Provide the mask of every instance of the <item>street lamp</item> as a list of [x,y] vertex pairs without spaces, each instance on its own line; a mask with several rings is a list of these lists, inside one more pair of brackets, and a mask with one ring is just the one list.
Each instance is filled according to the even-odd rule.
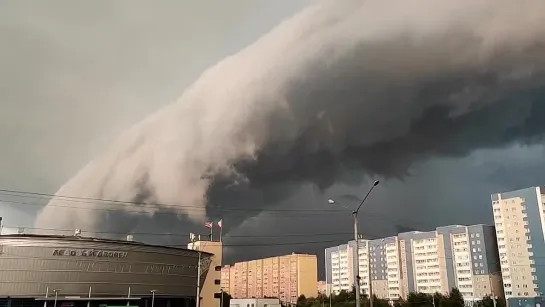
[[155,292],[158,290],[151,290],[149,291],[153,294],[152,295],[151,307],[154,307],[155,296]]
[[[345,206],[339,203],[332,199],[329,199],[328,202],[330,204],[338,204],[343,207],[347,209],[352,211],[353,218],[354,222],[354,233],[356,254],[355,261],[356,270],[355,279],[354,284],[355,282],[356,298],[356,307],[360,307],[360,286],[359,282],[360,278],[359,273],[359,246],[358,227],[358,223],[357,216],[359,211],[361,207],[368,197],[372,191],[379,183],[378,179],[373,184],[363,199],[355,210],[352,210]],[[370,307],[373,307],[373,303],[371,289],[370,285]],[[371,278],[370,281],[371,284]]]
[[55,292],[54,307],[56,307],[57,306],[58,292],[62,290],[60,289],[54,289],[53,291]]

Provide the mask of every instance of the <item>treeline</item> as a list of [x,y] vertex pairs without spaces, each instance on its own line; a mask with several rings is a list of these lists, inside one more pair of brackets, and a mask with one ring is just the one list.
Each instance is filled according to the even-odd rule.
[[[373,307],[393,307],[405,307],[465,307],[466,305],[461,294],[458,289],[453,288],[447,296],[440,293],[436,293],[432,295],[423,293],[410,293],[406,300],[402,299],[390,302],[389,300],[378,298],[374,295],[373,303]],[[355,303],[355,290],[348,292],[343,290],[337,295],[332,295],[331,298],[326,295],[321,294],[316,298],[307,298],[303,295],[298,298],[297,307],[330,307],[354,307]],[[489,296],[470,305],[476,307],[494,307],[494,302]],[[368,294],[361,294],[361,307],[370,307]],[[499,298],[496,302],[496,307],[506,307],[505,300]]]

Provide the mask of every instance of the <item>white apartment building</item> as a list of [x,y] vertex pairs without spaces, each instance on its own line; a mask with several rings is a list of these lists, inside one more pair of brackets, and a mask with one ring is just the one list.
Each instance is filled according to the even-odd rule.
[[510,306],[543,303],[543,298],[545,286],[545,209],[544,205],[545,199],[544,190],[538,186],[525,189],[492,195],[491,199],[496,229],[497,241],[501,266],[501,272],[505,294]]
[[420,238],[411,240],[411,247],[414,264],[413,271],[415,283],[414,287],[416,292],[426,293],[445,292],[441,282],[441,269],[439,256],[438,252],[440,248],[437,236],[431,236],[428,238]]
[[[400,297],[405,298],[410,292],[435,293],[447,293],[454,287],[458,288],[466,301],[474,301],[492,293],[497,296],[503,296],[500,275],[493,273],[499,271],[498,253],[496,245],[495,231],[492,226],[480,225],[466,226],[455,225],[436,228],[433,232],[411,232],[401,233],[397,236],[374,240],[360,240],[359,267],[362,291],[368,293],[369,279],[373,281],[373,293],[378,297],[394,300]],[[347,270],[351,270],[355,263],[349,263],[337,269],[333,267],[339,263],[336,255],[340,249],[348,253],[346,260],[354,250],[355,240],[347,244],[326,249],[326,282],[336,294],[341,290],[351,290],[354,284],[354,274],[346,272],[341,286],[338,276]]]
[[405,296],[403,291],[402,284],[402,275],[403,277],[401,262],[401,257],[399,244],[399,240],[394,237],[390,240],[385,240],[386,259],[387,269],[387,274],[386,278],[388,286],[388,299],[395,299]]
[[326,260],[329,264],[326,268],[326,275],[330,277],[327,283],[326,281],[326,292],[328,296],[332,293],[337,294],[342,290],[351,291],[354,284],[353,281],[353,254],[352,248],[347,244],[342,245],[326,249]]

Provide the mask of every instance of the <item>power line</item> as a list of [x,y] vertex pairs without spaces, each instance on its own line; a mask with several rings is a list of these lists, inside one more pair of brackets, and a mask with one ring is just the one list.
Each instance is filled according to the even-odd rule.
[[[162,203],[144,202],[123,201],[117,200],[95,198],[68,196],[51,194],[23,191],[0,189],[0,194],[5,195],[38,199],[58,199],[75,203],[86,203],[110,205],[114,204],[124,206],[143,205],[141,206],[164,208],[181,208],[185,210],[197,209],[200,210],[204,208],[202,206],[194,205],[183,205]],[[256,211],[263,212],[261,211],[276,212],[326,212],[328,213],[343,212],[343,211],[332,209],[265,209],[243,208],[226,208],[222,206],[214,205],[207,205],[206,208],[217,208],[223,211]]]
[[[295,213],[314,214],[346,214],[345,210],[333,209],[284,209],[262,208],[237,208],[214,205],[206,205],[206,207],[195,205],[183,205],[160,203],[152,203],[125,201],[97,198],[69,196],[35,192],[14,190],[4,189],[0,189],[0,194],[12,196],[39,199],[53,199],[57,198],[72,203],[88,203],[104,205],[110,205],[129,206],[134,209],[134,205],[140,205],[146,208],[169,209],[174,209],[179,208],[185,211],[201,211],[204,209],[216,209],[221,212],[231,212],[235,211],[246,212],[287,213],[291,214]],[[365,212],[362,216],[375,216],[392,221],[392,219],[379,213],[371,212]],[[397,219],[397,221],[404,221],[413,224],[418,224],[423,225],[425,223],[403,219]],[[52,204],[48,204],[48,206],[61,206],[71,208],[67,206]],[[142,212],[141,210],[135,211],[124,211],[129,212]],[[9,202],[9,200],[0,200],[1,201]],[[78,209],[83,207],[73,207]],[[95,209],[103,209],[101,208],[92,208]]]
[[[130,210],[115,208],[101,208],[83,207],[64,205],[52,204],[48,204],[47,206],[67,208],[78,210],[102,211],[117,212],[122,212],[142,214],[150,214],[149,209],[147,212],[146,207],[142,207],[141,206],[142,210]],[[31,206],[44,207],[44,205],[42,204],[23,202],[11,200],[4,199],[0,199],[0,202],[17,204],[22,205]],[[161,214],[169,215],[173,215],[173,212],[164,212],[158,211],[160,212],[153,212],[154,215]],[[309,217],[313,217],[320,216],[328,217],[331,215],[317,214],[313,215],[310,211],[311,215],[304,214]],[[295,217],[291,214],[289,215],[283,215],[289,217]],[[271,215],[274,216],[282,216],[281,214],[277,215]],[[268,212],[266,208],[263,212]],[[162,209],[160,208],[153,208],[156,209]],[[241,216],[247,216],[246,214]]]
[[[289,218],[306,218],[325,217],[329,218],[331,214],[346,215],[346,211],[338,210],[310,209],[272,209],[264,208],[260,209],[244,208],[222,208],[218,211],[222,213],[228,213],[232,216],[237,216],[229,211],[241,212],[241,216],[246,217],[248,211],[269,213],[265,218],[274,217],[280,217],[284,214]],[[149,210],[144,209],[170,209],[183,208],[183,212],[202,211],[209,207],[203,208],[196,206],[185,207],[181,205],[170,205],[170,207],[160,207],[162,204],[127,202],[122,202],[121,206],[131,206],[131,208],[143,208],[140,210],[130,210],[115,208],[97,208],[76,206],[57,204],[48,204],[47,206],[66,208],[78,210],[103,211],[112,212],[120,211],[139,214],[150,214]],[[409,227],[399,222],[407,222],[411,224],[425,225],[428,228],[433,226],[417,221],[413,221],[406,219],[396,219],[380,214],[372,212],[366,212],[362,216],[363,218],[374,217],[378,217],[386,221],[388,221],[400,226]],[[25,192],[0,189],[0,194],[19,197],[45,199],[42,197],[37,197],[7,193],[24,193],[44,195],[52,195],[43,193]],[[0,199],[1,202],[30,206],[44,207],[40,204],[5,199]],[[65,200],[66,202],[79,203],[88,203],[98,205],[118,205],[116,200],[113,204],[94,202],[80,201],[76,200]],[[154,215],[171,215],[171,212],[153,212]],[[132,206],[129,204],[141,204],[146,206],[138,207]],[[296,213],[302,214],[297,217]],[[212,207],[216,209],[221,207]]]
[[[306,234],[300,233],[293,233],[274,235],[224,235],[223,238],[270,238],[293,237],[303,237],[326,236],[349,235],[353,234],[351,231],[346,233],[310,233]],[[129,235],[127,234],[135,235],[158,236],[172,236],[187,237],[191,233],[165,233],[143,232],[118,232],[102,231],[98,231],[80,230],[83,232],[95,234]],[[14,226],[4,226],[4,228],[20,229],[39,230],[47,231],[68,232],[73,232],[74,229],[43,228],[37,227]]]

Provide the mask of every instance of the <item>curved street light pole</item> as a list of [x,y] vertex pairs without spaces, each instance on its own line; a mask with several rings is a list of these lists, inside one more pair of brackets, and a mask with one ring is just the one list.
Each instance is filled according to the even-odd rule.
[[[355,278],[354,278],[356,301],[356,307],[360,307],[360,287],[359,264],[359,247],[358,224],[358,213],[360,209],[372,191],[379,183],[378,179],[373,184],[357,208],[354,210],[352,212],[354,223],[354,234],[356,255],[355,256]],[[368,253],[367,258],[369,281],[369,285],[370,307],[373,307],[372,283],[371,274],[369,268],[370,259],[370,255]],[[332,204],[338,203],[330,198],[329,203]],[[341,204],[340,204],[342,206],[349,209]]]

